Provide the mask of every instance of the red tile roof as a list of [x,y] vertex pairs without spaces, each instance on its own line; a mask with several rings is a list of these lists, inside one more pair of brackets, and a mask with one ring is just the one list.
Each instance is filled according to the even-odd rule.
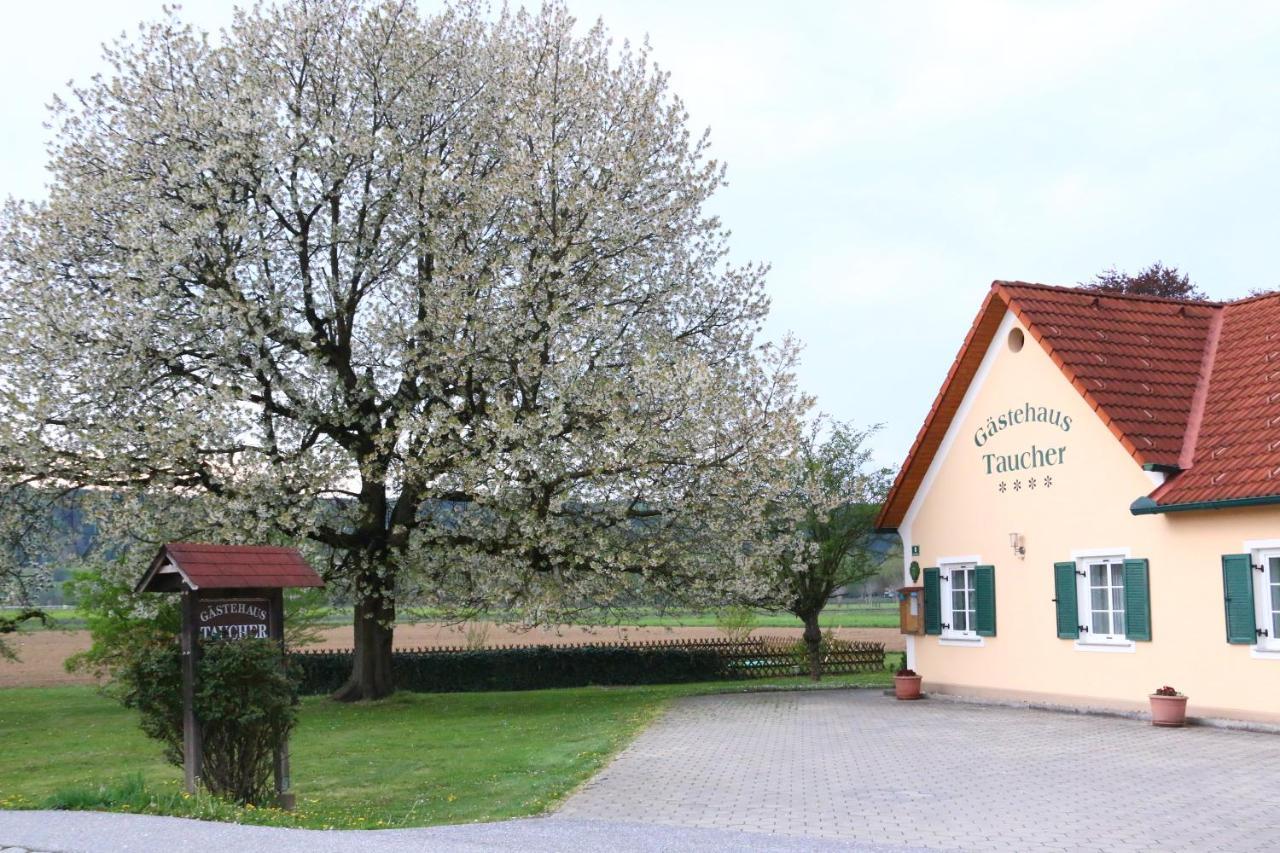
[[1190,465],[1153,492],[1150,499],[1159,507],[1239,500],[1254,500],[1280,496],[1280,294],[1226,304],[1222,310],[1221,334],[1214,353],[1202,420],[1193,438]]
[[1109,295],[1083,290],[998,282],[994,286],[1013,311],[1138,462],[1145,465],[1172,466],[1178,463],[1204,356],[1206,339],[1218,306],[1159,299]]
[[1007,308],[1015,314],[1139,465],[1171,473],[1170,479],[1150,496],[1147,512],[1170,503],[1193,503],[1280,495],[1280,294],[1232,303],[1200,302],[1112,294],[1018,282],[996,282],[986,299],[889,494],[879,520],[880,527],[896,528],[907,511]]
[[178,542],[164,545],[152,562],[150,570],[138,584],[138,589],[144,589],[160,569],[170,562],[176,566],[181,576],[195,589],[322,587],[323,581],[294,548],[267,546],[224,545]]

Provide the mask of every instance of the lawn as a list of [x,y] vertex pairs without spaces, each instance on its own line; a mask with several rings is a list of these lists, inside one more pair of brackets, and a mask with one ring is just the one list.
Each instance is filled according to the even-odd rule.
[[[292,740],[292,773],[299,806],[296,813],[235,808],[201,799],[189,800],[178,794],[181,771],[163,762],[159,745],[142,736],[135,714],[88,687],[28,688],[0,690],[0,808],[35,808],[69,804],[118,810],[191,815],[243,822],[318,828],[405,827],[499,819],[543,813],[592,774],[679,695],[807,686],[807,679],[793,678],[751,682],[459,694],[399,694],[382,702],[345,705],[314,696],[303,700],[300,725]],[[885,672],[825,678],[823,685],[888,686],[891,677]]]

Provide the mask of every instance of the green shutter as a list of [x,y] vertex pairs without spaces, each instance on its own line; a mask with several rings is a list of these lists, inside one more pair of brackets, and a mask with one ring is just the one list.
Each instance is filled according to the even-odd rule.
[[1255,645],[1257,638],[1253,591],[1252,558],[1250,554],[1222,555],[1222,563],[1227,643]]
[[981,565],[976,567],[975,578],[975,611],[976,633],[981,636],[996,636],[996,600],[994,567],[989,565]]
[[1149,585],[1149,565],[1146,559],[1124,559],[1124,594],[1126,637],[1131,640],[1140,641],[1148,641],[1152,640]]
[[940,573],[939,568],[925,568],[924,573],[924,600],[925,634],[941,635],[941,596]]
[[1054,564],[1055,593],[1057,632],[1058,638],[1079,639],[1079,631],[1076,577],[1076,562],[1059,562]]

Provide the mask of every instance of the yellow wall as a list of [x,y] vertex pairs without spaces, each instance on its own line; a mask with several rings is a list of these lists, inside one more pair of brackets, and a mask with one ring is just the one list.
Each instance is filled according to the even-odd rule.
[[[1147,695],[1158,686],[1169,683],[1190,696],[1189,714],[1280,722],[1280,661],[1253,658],[1249,647],[1226,644],[1220,554],[1242,552],[1245,540],[1280,539],[1280,507],[1133,516],[1128,505],[1155,486],[1029,334],[1020,353],[1007,347],[1007,328],[1018,323],[1010,316],[992,344],[987,378],[972,388],[951,443],[938,457],[902,528],[906,555],[917,544],[921,567],[936,566],[943,556],[977,555],[996,568],[997,636],[984,638],[982,647],[947,647],[935,636],[914,637],[914,661],[929,690],[1124,709],[1145,709]],[[1073,550],[1116,548],[1150,560],[1152,642],[1137,642],[1133,653],[1080,652],[1073,641],[1056,637],[1053,563],[1070,560]],[[1012,425],[976,447],[975,434],[989,419],[1028,403],[1057,409],[1072,419],[1070,431],[1044,423]],[[1028,472],[987,474],[983,453],[1011,454],[1031,448],[1066,448],[1062,463]],[[1009,540],[1011,531],[1025,535],[1025,558],[1015,558]],[[1036,476],[1037,489],[1012,490],[1012,480]],[[1054,478],[1050,489],[1041,484],[1045,472]]]

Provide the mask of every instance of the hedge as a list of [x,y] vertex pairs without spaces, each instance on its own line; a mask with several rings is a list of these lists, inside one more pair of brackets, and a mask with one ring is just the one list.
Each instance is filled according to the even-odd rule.
[[[596,685],[635,685],[677,683],[801,673],[808,670],[802,643],[753,640],[742,644],[701,641],[652,644],[606,644],[575,646],[527,646],[468,650],[448,649],[393,652],[393,673],[397,689],[412,692],[466,692],[539,689]],[[300,681],[299,693],[310,695],[332,693],[342,686],[352,669],[351,651],[291,652],[289,664]],[[833,652],[825,671],[832,673],[876,670],[883,666],[883,644],[841,643]]]

